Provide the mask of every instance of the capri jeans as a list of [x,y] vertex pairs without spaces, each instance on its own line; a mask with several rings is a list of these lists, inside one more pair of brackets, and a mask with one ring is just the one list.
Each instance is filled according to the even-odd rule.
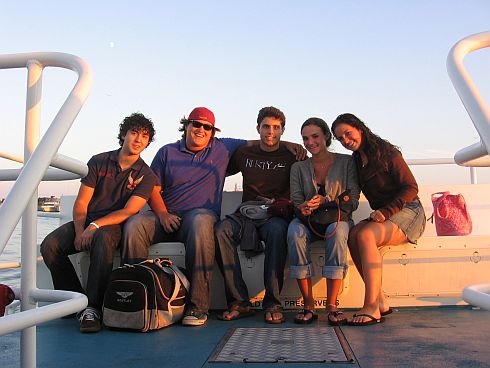
[[[303,279],[314,276],[314,270],[311,258],[311,252],[310,247],[312,242],[321,239],[312,233],[304,223],[296,217],[289,225],[288,230],[287,239],[290,262],[290,278]],[[339,222],[335,235],[325,240],[325,263],[322,269],[322,276],[331,279],[344,279],[347,269],[347,241],[350,229],[354,226],[351,220],[348,222]],[[334,231],[336,223],[332,223],[327,227],[326,234],[328,235]]]

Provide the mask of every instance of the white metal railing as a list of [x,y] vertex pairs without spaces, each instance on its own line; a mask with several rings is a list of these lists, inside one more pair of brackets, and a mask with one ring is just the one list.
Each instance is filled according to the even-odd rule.
[[[450,51],[447,60],[447,67],[450,78],[480,137],[480,142],[474,144],[458,151],[455,155],[455,160],[459,165],[466,166],[490,166],[490,110],[484,101],[466,69],[463,64],[463,60],[466,55],[473,51],[490,46],[490,32],[483,32],[465,38],[456,43]],[[471,304],[485,309],[490,310],[490,283],[485,284],[471,285],[463,289],[463,299],[467,302]]]
[[490,32],[483,32],[466,37],[455,44],[450,51],[447,58],[447,69],[453,85],[468,113],[480,137],[480,142],[474,144],[458,151],[454,156],[456,163],[462,166],[479,166],[490,167],[490,110],[485,103],[472,79],[463,64],[464,57],[468,54],[479,49],[490,47]]
[[[63,180],[81,177],[87,175],[87,168],[85,164],[58,154],[57,151],[88,96],[92,83],[92,73],[90,67],[81,59],[72,55],[61,53],[26,53],[22,54],[0,55],[0,69],[24,68],[28,69],[24,151],[23,159],[8,153],[0,152],[0,157],[24,163],[22,170],[10,169],[0,171],[0,180],[17,180],[0,208],[0,255],[18,222],[22,216],[21,262],[21,289],[15,289],[16,298],[21,300],[21,313],[0,317],[0,335],[22,330],[21,337],[21,367],[36,367],[36,325],[61,316],[76,312],[86,307],[87,297],[78,293],[56,290],[40,290],[36,288],[37,228],[37,188],[41,180]],[[60,67],[75,71],[78,75],[78,80],[41,140],[39,140],[42,85],[42,75],[44,67]],[[56,303],[36,308],[39,301]],[[58,169],[49,169],[50,164]]]
[[[438,165],[457,164],[453,158],[433,158],[435,159],[429,158],[431,159],[407,159],[406,161],[408,165],[415,166]],[[478,184],[477,176],[476,167],[469,166],[470,180],[471,184]]]

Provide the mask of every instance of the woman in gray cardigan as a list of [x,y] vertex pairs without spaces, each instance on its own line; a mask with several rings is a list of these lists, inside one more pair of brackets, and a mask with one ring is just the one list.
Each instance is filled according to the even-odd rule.
[[[328,148],[332,140],[332,136],[327,124],[320,118],[310,118],[304,122],[301,128],[301,133],[304,145],[312,156],[306,160],[293,164],[290,176],[291,198],[303,218],[308,217],[312,212],[321,207],[326,203],[335,199],[346,190],[351,190],[349,204],[351,212],[357,209],[360,191],[354,161],[351,156],[330,152]],[[353,224],[349,215],[349,220],[328,225],[324,237],[320,237],[311,231],[306,223],[296,217],[289,225],[287,238],[290,261],[290,276],[297,279],[298,285],[304,299],[304,308],[295,316],[295,323],[308,324],[318,318],[315,309],[315,300],[313,295],[311,277],[315,274],[310,254],[310,245],[313,241],[320,240],[325,242],[325,264],[322,269],[322,276],[326,278],[327,288],[327,301],[328,321],[329,325],[340,325],[346,322],[345,316],[337,307],[337,297],[347,270],[347,242],[349,231]],[[335,231],[334,235],[327,236]]]

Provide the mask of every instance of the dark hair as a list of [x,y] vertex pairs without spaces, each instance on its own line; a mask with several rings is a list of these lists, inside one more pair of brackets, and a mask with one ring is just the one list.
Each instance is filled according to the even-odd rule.
[[328,148],[331,144],[332,140],[332,135],[329,128],[327,124],[323,119],[315,117],[314,117],[307,119],[302,125],[300,131],[302,132],[303,128],[307,126],[313,125],[319,127],[322,131],[325,137],[326,145]]
[[128,131],[132,130],[137,131],[144,131],[148,132],[149,138],[148,145],[154,140],[155,130],[151,119],[147,118],[141,113],[137,112],[139,113],[134,113],[126,117],[122,121],[119,126],[119,132],[118,137],[120,146],[122,146],[124,142],[124,139]]
[[361,147],[363,151],[367,156],[370,162],[383,167],[386,168],[392,154],[396,151],[400,152],[399,148],[388,141],[379,137],[379,136],[375,134],[366,126],[364,122],[354,115],[350,113],[346,113],[338,116],[332,124],[331,129],[333,133],[339,124],[347,124],[361,131],[362,137]]
[[[187,123],[188,125],[191,121],[184,117],[180,121],[181,126],[179,127],[178,131],[183,132],[182,134],[182,138],[186,139],[186,131]],[[210,141],[214,138],[216,130],[214,129],[212,130],[212,134],[210,140]]]
[[186,126],[190,121],[184,117],[180,121],[181,126],[179,127],[178,131],[183,132],[182,134],[182,138],[185,138],[186,136]]
[[281,126],[284,128],[286,120],[284,113],[280,110],[274,107],[270,106],[271,107],[265,107],[260,110],[257,119],[257,124],[259,127],[263,119],[267,117],[271,117],[277,119],[281,121]]

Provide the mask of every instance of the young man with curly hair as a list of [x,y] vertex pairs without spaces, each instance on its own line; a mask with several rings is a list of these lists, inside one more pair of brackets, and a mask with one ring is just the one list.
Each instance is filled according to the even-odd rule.
[[[98,332],[101,328],[101,314],[103,299],[113,265],[114,252],[120,243],[123,223],[129,218],[139,212],[146,203],[156,183],[156,176],[139,155],[153,140],[155,133],[152,121],[140,113],[135,113],[122,120],[118,136],[120,149],[95,155],[88,162],[88,174],[82,179],[79,191],[73,207],[73,220],[63,225],[48,235],[41,244],[41,253],[46,264],[51,273],[55,289],[74,291],[87,294],[89,306],[79,314],[80,332]],[[88,251],[90,255],[90,263],[86,291],[82,288],[78,277],[68,256],[82,251]]]

